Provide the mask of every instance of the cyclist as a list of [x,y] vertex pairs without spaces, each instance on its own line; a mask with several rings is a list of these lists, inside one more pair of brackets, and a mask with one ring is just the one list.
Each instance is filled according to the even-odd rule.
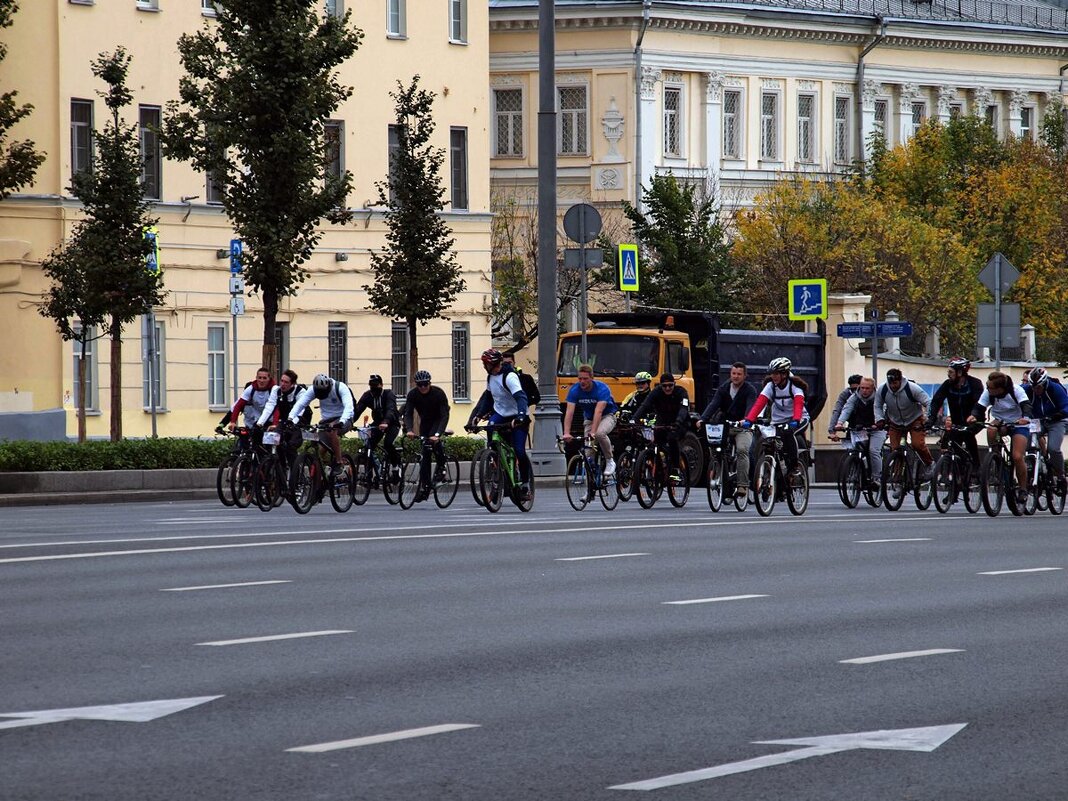
[[[756,401],[756,390],[747,380],[747,366],[741,362],[734,362],[731,367],[729,382],[719,387],[697,422],[698,429],[709,423],[730,422],[743,420]],[[737,480],[736,495],[743,498],[748,492],[750,469],[750,450],[753,440],[752,431],[746,428],[738,432],[735,436],[737,463]]]
[[277,388],[269,370],[265,367],[261,367],[256,374],[255,380],[246,385],[242,393],[236,400],[228,414],[228,418],[224,417],[219,427],[228,423],[230,432],[234,430],[237,425],[238,416],[243,413],[246,427],[252,430],[252,437],[254,444],[262,441],[262,431],[270,415],[268,408],[272,411],[277,398]]
[[[305,385],[298,383],[298,375],[294,370],[286,369],[280,377],[277,389],[264,412],[275,427],[280,421],[288,421],[288,418],[300,395],[308,389]],[[289,427],[281,432],[282,439],[281,450],[287,466],[291,464],[293,456],[301,442],[301,434],[295,427]],[[299,424],[305,427],[310,425],[312,413],[310,408],[306,408],[300,417]]]
[[[836,424],[836,430],[867,428],[871,429],[875,427],[875,380],[869,377],[863,377],[860,382],[857,391],[847,401]],[[868,446],[872,476],[873,490],[880,484],[882,470],[882,448],[886,438],[886,431],[874,430],[869,433]]]
[[644,402],[651,390],[652,375],[646,371],[639,371],[634,377],[635,390],[628,394],[620,405],[620,417],[626,416],[633,419],[633,415]]
[[651,391],[635,414],[635,418],[641,420],[654,415],[661,426],[671,426],[666,429],[658,429],[655,434],[657,444],[663,445],[666,437],[666,446],[669,464],[666,466],[672,481],[678,482],[682,480],[679,469],[679,441],[689,426],[690,402],[686,388],[676,386],[673,374],[666,372],[661,374],[658,386]]
[[988,444],[993,446],[1005,427],[1011,429],[1011,455],[1017,480],[1017,502],[1023,504],[1026,500],[1026,469],[1024,457],[1030,436],[1029,426],[1032,404],[1024,389],[1013,384],[1009,376],[999,371],[989,373],[984,391],[966,422],[972,423],[985,418],[987,410],[1000,426],[988,429]]
[[521,386],[527,398],[529,411],[529,406],[535,406],[540,403],[541,397],[536,380],[531,376],[525,373],[519,368],[515,366],[515,356],[514,352],[502,352],[502,357],[506,365],[510,365],[514,369],[520,380]]
[[933,460],[925,440],[926,413],[931,399],[918,384],[904,377],[900,369],[892,368],[886,372],[886,381],[877,391],[875,406],[875,420],[877,429],[889,426],[889,438],[891,450],[898,447],[904,434],[907,433],[912,446],[926,468],[926,477],[930,478]]
[[[944,402],[948,404],[949,414],[945,421],[945,428],[950,429],[953,425],[964,426],[968,418],[983,392],[983,381],[969,375],[971,361],[962,357],[956,357],[950,360],[947,369],[948,378],[936,391],[931,401],[928,417],[932,421],[936,420]],[[973,469],[978,469],[980,465],[978,446],[975,432],[954,432],[947,433],[947,439],[958,441],[964,445],[970,457]]]
[[1053,473],[1063,485],[1065,478],[1065,469],[1062,445],[1068,424],[1065,420],[1068,416],[1068,390],[1058,382],[1052,379],[1043,367],[1035,367],[1030,374],[1032,403],[1032,412],[1035,418],[1041,418],[1045,425],[1047,441],[1047,451]]
[[320,403],[320,423],[332,426],[329,430],[323,432],[322,436],[332,452],[332,477],[337,477],[343,469],[340,437],[351,429],[355,416],[352,392],[347,385],[324,374],[317,374],[314,379],[311,386],[300,395],[292,408],[288,417],[289,422],[296,424],[314,399],[318,399]]
[[490,424],[508,424],[512,426],[512,444],[516,454],[521,482],[520,491],[525,499],[529,497],[530,466],[526,454],[526,446],[529,403],[518,376],[514,370],[506,364],[500,351],[490,348],[482,353],[481,360],[487,373],[487,389],[472,412],[466,427],[472,429],[478,420],[488,417]]
[[400,454],[394,443],[400,431],[400,421],[395,394],[392,390],[384,389],[382,377],[376,374],[371,374],[368,381],[369,389],[363,393],[355,407],[354,418],[358,418],[361,413],[370,409],[372,423],[375,428],[368,439],[367,445],[373,451],[379,442],[384,440],[383,444],[386,458],[386,463],[391,466],[394,480],[399,477]]
[[[445,456],[443,444],[444,433],[448,424],[450,408],[446,395],[439,387],[431,385],[431,374],[425,370],[420,370],[414,375],[415,387],[407,395],[404,408],[404,427],[409,438],[426,437],[432,447],[436,462],[435,481],[440,481],[444,473]],[[422,501],[428,497],[431,489],[430,459],[420,459],[420,484],[415,500]],[[413,419],[415,411],[419,413],[419,430],[417,434],[413,427]]]
[[[862,377],[860,374],[853,374],[848,379],[846,388],[841,391],[835,402],[828,425],[828,434],[831,440],[836,442],[840,440],[837,434],[837,424],[841,415],[845,405],[848,401],[858,390]],[[850,447],[848,443],[843,443],[847,450]]]
[[805,396],[808,386],[804,380],[792,374],[792,362],[787,357],[779,357],[772,360],[769,366],[769,373],[765,378],[763,387],[743,422],[743,427],[749,428],[767,405],[771,405],[771,421],[773,425],[787,425],[790,435],[783,438],[784,449],[787,465],[787,474],[791,476],[800,471],[799,452],[806,444],[798,438],[811,422],[805,404]]
[[614,475],[616,466],[613,457],[613,452],[609,435],[618,423],[615,414],[618,408],[607,385],[593,378],[593,367],[587,364],[581,364],[577,371],[578,383],[570,388],[566,397],[566,408],[563,426],[563,440],[567,443],[572,439],[571,426],[576,408],[580,406],[583,416],[584,435],[588,436],[592,433],[606,460],[605,473],[606,478]]

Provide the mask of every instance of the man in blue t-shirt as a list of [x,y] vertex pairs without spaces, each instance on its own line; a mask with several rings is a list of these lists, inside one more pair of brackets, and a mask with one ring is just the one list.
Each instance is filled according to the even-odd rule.
[[605,476],[612,476],[615,472],[612,448],[608,435],[615,427],[617,406],[612,397],[610,389],[605,383],[594,380],[592,367],[586,363],[578,367],[578,384],[572,386],[566,397],[566,409],[563,427],[565,443],[573,439],[570,432],[576,406],[581,407],[584,420],[584,433],[587,437],[592,433],[606,459]]

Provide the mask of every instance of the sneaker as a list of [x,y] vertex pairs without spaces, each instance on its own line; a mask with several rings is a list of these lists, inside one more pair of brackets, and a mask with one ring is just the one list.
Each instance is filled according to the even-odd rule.
[[680,472],[676,470],[671,472],[669,476],[669,481],[678,484],[684,481]]
[[616,469],[616,464],[613,459],[609,459],[606,464],[604,472],[604,476],[607,478],[615,475]]
[[1019,488],[1016,491],[1016,501],[1018,506],[1024,506],[1027,502],[1029,493],[1025,489]]
[[749,488],[745,485],[738,485],[735,490],[735,496],[740,498],[748,495]]
[[336,464],[331,467],[331,480],[338,481],[345,479],[346,475],[344,465]]
[[433,478],[433,484],[438,485],[446,481],[445,471],[442,469],[438,469],[440,470],[435,471]]
[[428,499],[430,494],[429,490],[425,488],[420,488],[417,493],[414,499],[415,502],[422,502]]
[[531,494],[530,485],[527,483],[523,483],[519,485],[518,490],[519,499],[522,501],[527,501],[531,499]]

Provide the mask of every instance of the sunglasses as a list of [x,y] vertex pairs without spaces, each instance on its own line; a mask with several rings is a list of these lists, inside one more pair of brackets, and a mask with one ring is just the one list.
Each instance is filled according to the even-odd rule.
[[416,382],[416,386],[419,387],[429,387],[431,382],[427,381],[419,381],[421,382]]
[[667,389],[674,388],[676,384],[672,383],[662,383],[659,385],[663,388]]

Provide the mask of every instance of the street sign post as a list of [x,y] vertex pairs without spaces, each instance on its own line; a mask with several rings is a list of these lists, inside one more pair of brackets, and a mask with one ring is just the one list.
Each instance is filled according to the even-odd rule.
[[233,340],[233,390],[236,396],[239,386],[238,335],[238,318],[245,313],[244,296],[244,282],[240,275],[242,271],[241,259],[243,254],[243,245],[242,240],[236,238],[230,240],[230,269],[231,273],[230,288],[230,312],[232,316]]
[[[1000,371],[1002,346],[1019,347],[1019,304],[1011,304],[1016,310],[1009,311],[1008,305],[1002,302],[1004,294],[1016,283],[1020,276],[1018,269],[1001,253],[997,252],[990,259],[978,276],[980,281],[994,296],[994,304],[979,304],[977,328],[989,337],[991,330],[993,334],[992,343],[995,353],[995,367]],[[1009,321],[1007,314],[1015,314],[1014,331],[1009,331]],[[992,306],[992,320],[990,311],[984,312],[983,306]],[[992,345],[978,341],[979,347],[989,347]]]
[[638,244],[619,244],[618,249],[618,263],[619,267],[618,280],[619,289],[624,292],[628,312],[629,310],[629,297],[627,293],[640,291]]
[[[588,265],[585,245],[595,240],[602,228],[602,220],[598,211],[590,204],[580,203],[572,206],[565,213],[563,223],[565,234],[571,239],[579,243],[577,264],[587,266],[579,266],[581,283],[582,312],[581,323],[581,339],[582,361],[585,362],[587,358],[587,328],[588,310],[587,287],[587,269]],[[565,250],[565,266],[568,266],[566,260],[567,256]],[[598,264],[603,263],[603,254]]]
[[788,281],[788,315],[790,320],[805,320],[826,319],[828,314],[827,309],[827,284],[826,279],[796,279]]
[[[146,344],[144,356],[147,361],[149,384],[149,395],[151,426],[151,434],[154,439],[158,436],[157,426],[158,391],[157,382],[157,360],[158,344],[156,334],[156,327],[153,308],[149,308],[143,317],[142,330],[143,340]],[[145,268],[149,273],[158,273],[162,270],[159,255],[158,226],[147,226],[144,230],[144,238],[149,241],[151,248],[145,259]]]

